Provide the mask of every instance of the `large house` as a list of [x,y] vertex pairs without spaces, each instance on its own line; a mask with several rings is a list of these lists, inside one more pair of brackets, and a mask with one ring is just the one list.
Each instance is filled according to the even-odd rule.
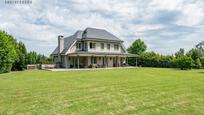
[[126,64],[126,58],[129,56],[133,56],[135,55],[128,54],[123,44],[123,41],[107,31],[103,29],[89,28],[87,28],[83,31],[78,30],[75,34],[68,37],[58,36],[58,45],[51,55],[53,57],[54,61],[59,67],[66,68],[79,68],[98,67],[116,67],[125,66]]

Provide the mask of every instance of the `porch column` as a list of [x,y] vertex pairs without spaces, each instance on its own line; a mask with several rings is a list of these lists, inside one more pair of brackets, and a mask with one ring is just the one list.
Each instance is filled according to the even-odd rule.
[[116,68],[118,64],[117,63],[117,55],[115,58],[115,66]]
[[108,66],[107,57],[106,55],[104,60],[105,62],[105,67],[107,67]]
[[126,63],[128,66],[128,57],[126,57]]
[[64,58],[65,62],[65,68],[67,68],[67,58],[66,54]]
[[73,62],[73,67],[76,68],[76,60],[75,56],[72,58]]
[[137,68],[137,57],[135,57],[136,65]]
[[93,59],[94,61],[93,57],[94,58],[92,54],[91,59],[91,65],[93,65]]
[[118,56],[116,56],[116,63],[117,65],[115,66],[119,67],[119,65],[118,61],[118,59],[119,61]]
[[77,67],[79,70],[79,55],[77,55]]

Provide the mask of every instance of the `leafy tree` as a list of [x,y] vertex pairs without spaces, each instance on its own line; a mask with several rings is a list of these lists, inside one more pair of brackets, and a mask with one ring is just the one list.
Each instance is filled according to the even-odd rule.
[[194,64],[193,63],[193,59],[191,57],[183,56],[181,57],[176,59],[175,62],[178,68],[182,69],[180,70],[191,69],[192,68]]
[[142,54],[141,54],[138,60],[140,61],[138,61],[139,65],[141,65],[147,67],[164,67],[168,68],[170,67],[174,67],[174,57],[172,56],[168,56],[170,55],[165,56],[158,54],[154,52],[146,52]]
[[30,51],[32,52],[27,53],[26,59],[26,63],[29,64],[37,64],[38,58],[38,54],[34,51]]
[[185,55],[184,50],[183,48],[180,48],[178,52],[175,53],[175,57],[178,58],[183,57]]
[[199,69],[202,67],[202,64],[199,58],[197,58],[194,62],[194,68]]
[[11,71],[11,69],[14,70],[23,70],[25,69],[27,64],[42,64],[47,63],[45,64],[52,63],[52,59],[45,56],[37,53],[33,51],[28,53],[27,52],[25,45],[21,42],[18,43],[12,36],[3,31],[0,31],[0,73],[3,73]]
[[[145,43],[140,39],[136,39],[133,43],[127,50],[129,53],[141,55],[144,51],[145,52],[147,47]],[[128,58],[128,64],[134,66],[132,65],[136,65],[136,61],[135,58]]]
[[38,54],[38,56],[37,63],[40,64],[49,64],[53,63],[52,59],[40,54]]
[[20,41],[17,45],[16,52],[17,50],[17,57],[18,57],[14,63],[13,64],[12,70],[22,70],[26,69],[26,59],[27,51],[25,45],[21,42]]
[[129,53],[136,54],[140,55],[141,54],[146,51],[147,46],[146,45],[141,39],[136,39],[138,40],[135,40],[131,46],[127,49]]
[[0,31],[0,73],[3,73],[11,71],[12,65],[15,61],[17,57],[17,54],[15,49],[17,44],[16,40],[10,35],[9,35],[5,32],[4,31]]
[[26,59],[26,63],[29,64],[49,64],[53,63],[52,59],[45,56],[37,53],[38,52],[32,51],[28,53],[27,54]]
[[204,55],[204,41],[202,41],[196,45],[196,48],[199,49]]
[[202,68],[204,68],[204,56],[200,58],[200,63],[201,61]]
[[189,52],[188,51],[186,55],[190,57],[195,61],[199,58],[203,56],[202,52],[201,51],[201,50],[194,48],[192,48]]

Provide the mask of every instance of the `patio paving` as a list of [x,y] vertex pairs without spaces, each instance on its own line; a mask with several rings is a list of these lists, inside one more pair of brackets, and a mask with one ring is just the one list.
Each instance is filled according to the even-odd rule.
[[80,71],[87,70],[85,71],[89,70],[91,71],[92,70],[101,70],[114,69],[124,69],[137,68],[137,67],[132,66],[130,67],[114,67],[100,68],[78,68],[80,69],[76,68],[63,68],[49,69],[46,70],[50,71]]

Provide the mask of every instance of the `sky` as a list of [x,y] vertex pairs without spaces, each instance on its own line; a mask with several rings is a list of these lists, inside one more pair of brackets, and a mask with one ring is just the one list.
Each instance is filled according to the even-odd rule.
[[105,29],[124,41],[124,45],[128,48],[137,38],[141,38],[147,45],[147,51],[154,51],[160,54],[167,55],[172,55],[181,48],[188,50],[204,39],[204,0],[32,0],[32,4],[5,4],[4,0],[0,0],[0,30],[3,30],[12,35],[19,41],[24,42],[29,51],[33,50],[48,56],[55,48],[57,45],[57,36],[60,35],[68,36],[73,34],[78,30],[82,30],[87,27],[100,28]]

